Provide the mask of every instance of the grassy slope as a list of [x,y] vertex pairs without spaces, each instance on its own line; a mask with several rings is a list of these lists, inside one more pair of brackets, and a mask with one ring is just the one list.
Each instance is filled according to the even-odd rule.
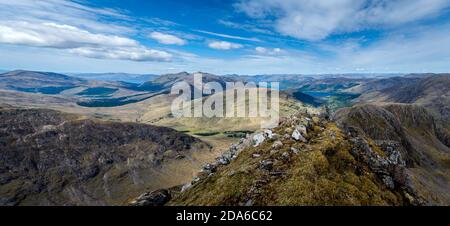
[[[236,131],[249,130],[254,131],[260,129],[260,123],[263,118],[259,117],[253,118],[236,118],[238,117],[230,118],[174,118],[170,116],[171,110],[171,102],[174,98],[167,95],[161,95],[163,96],[156,97],[159,101],[148,102],[148,111],[144,113],[140,119],[141,122],[171,127],[181,131],[185,131],[187,130],[194,133],[203,132],[213,132]],[[280,116],[284,117],[292,114],[307,107],[293,98],[289,98],[284,95],[280,95]],[[315,109],[309,108],[311,112]],[[215,95],[221,95],[220,93]]]
[[[253,147],[245,150],[229,165],[220,168],[217,173],[196,185],[169,203],[169,205],[244,205],[250,198],[254,205],[399,205],[403,203],[402,196],[385,188],[371,171],[356,161],[350,153],[351,144],[338,128],[333,123],[324,124],[323,132],[317,125],[309,134],[311,140],[306,144],[295,142],[290,139],[282,140],[284,144],[281,150],[273,154],[272,141],[258,147]],[[262,159],[275,159],[273,169],[277,172],[285,172],[284,176],[271,176],[267,171],[260,169],[259,164]],[[290,147],[296,147],[302,151],[297,155],[291,155],[291,160],[282,160],[281,154],[289,151]],[[279,134],[284,134],[284,128],[280,128],[274,131]],[[261,158],[252,158],[254,153],[262,154]]]

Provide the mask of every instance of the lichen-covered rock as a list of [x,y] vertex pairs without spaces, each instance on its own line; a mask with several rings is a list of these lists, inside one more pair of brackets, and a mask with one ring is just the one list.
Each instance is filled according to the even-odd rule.
[[265,129],[264,134],[268,139],[273,139],[275,134],[271,131],[273,130],[266,130]]
[[304,124],[299,124],[301,125],[298,125],[295,127],[297,131],[298,130],[302,135],[307,135],[307,130],[306,126],[302,125]]
[[293,147],[292,146],[290,150],[295,154],[297,154],[301,151],[298,149]]
[[292,134],[292,138],[296,140],[296,141],[307,142],[307,141],[300,132],[299,132],[296,128]]
[[207,164],[203,167],[202,171],[204,172],[213,173],[217,170],[217,164]]
[[222,156],[223,157],[219,157],[217,160],[217,162],[221,165],[228,165],[230,163],[230,159],[228,159]]
[[262,156],[261,155],[256,153],[252,154],[253,159],[254,158],[258,158]]
[[183,185],[181,189],[181,192],[184,192],[192,187],[192,183],[188,183],[184,185]]
[[265,137],[264,134],[260,133],[259,133],[253,136],[253,146],[256,147],[263,143],[265,141]]
[[290,154],[288,152],[284,152],[281,156],[282,160],[289,161],[290,159]]
[[284,144],[280,141],[278,140],[274,142],[272,146],[272,148],[277,149],[282,147],[283,145]]
[[260,163],[260,168],[266,170],[271,170],[273,166],[274,162],[271,160],[262,160]]
[[149,192],[145,193],[140,196],[135,200],[130,203],[131,206],[162,206],[172,199],[171,195],[169,191],[165,189],[161,189],[153,192]]

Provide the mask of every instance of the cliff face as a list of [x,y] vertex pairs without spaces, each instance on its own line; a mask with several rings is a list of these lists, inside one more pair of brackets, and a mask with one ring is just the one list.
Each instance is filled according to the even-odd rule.
[[[155,189],[184,182],[182,178],[190,177],[193,173],[188,170],[184,173],[176,171],[169,165],[184,164],[184,158],[194,151],[199,150],[209,150],[208,146],[197,139],[167,128],[130,123],[114,123],[80,118],[79,116],[59,113],[51,110],[36,110],[10,109],[0,109],[0,205],[106,205],[123,204],[128,198],[141,193],[148,189]],[[172,178],[166,175],[168,171],[172,171]]]
[[339,126],[345,131],[354,136],[360,136],[366,139],[373,140],[376,145],[385,153],[396,151],[400,154],[405,162],[406,169],[406,173],[411,179],[408,188],[415,191],[418,196],[427,203],[439,205],[443,204],[448,205],[450,202],[449,187],[450,175],[450,151],[449,147],[445,145],[446,140],[442,137],[448,137],[439,127],[438,121],[425,108],[413,105],[401,104],[391,104],[382,106],[364,105],[340,110],[335,114],[335,118]]

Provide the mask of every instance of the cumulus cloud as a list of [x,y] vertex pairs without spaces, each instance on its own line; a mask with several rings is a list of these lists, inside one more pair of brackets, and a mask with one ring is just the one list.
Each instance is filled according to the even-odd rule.
[[162,44],[171,45],[185,45],[187,42],[184,40],[174,35],[162,33],[160,32],[152,32],[149,37],[157,41]]
[[278,55],[284,53],[284,51],[283,50],[279,48],[275,48],[271,49],[271,48],[260,47],[256,47],[255,50],[258,54],[265,55]]
[[123,33],[130,32],[130,29],[111,22],[103,22],[103,18],[108,18],[114,21],[126,21],[131,19],[117,10],[95,8],[82,5],[73,1],[65,0],[53,0],[43,1],[21,0],[12,1],[0,0],[0,8],[6,8],[9,10],[0,10],[0,16],[7,19],[0,22],[0,43],[27,46],[60,49],[66,50],[70,53],[91,58],[117,59],[135,61],[168,61],[172,56],[170,53],[145,47],[135,40],[124,36]]
[[68,25],[64,25],[52,23],[46,23],[34,24],[27,22],[19,22],[9,21],[6,23],[0,23],[0,43],[12,44],[39,47],[62,49],[68,49],[70,53],[85,57],[94,58],[115,59],[137,61],[168,61],[173,56],[167,52],[149,49],[141,45],[135,40],[123,37],[113,35],[97,34]]
[[241,44],[233,43],[225,41],[213,41],[208,44],[209,47],[214,49],[223,50],[238,49],[244,47]]
[[113,35],[96,34],[72,26],[53,23],[33,23],[22,21],[17,22],[15,21],[6,21],[6,23],[0,22],[0,42],[3,43],[24,45],[40,47],[46,47],[66,49],[87,46],[108,46],[112,47],[117,46],[136,46],[139,44],[134,40]]
[[275,30],[285,35],[291,36],[300,39],[314,41],[321,40],[333,34],[357,31],[363,29],[377,27],[392,27],[439,15],[450,5],[450,0],[350,0],[342,0],[338,1],[322,0],[243,0],[235,5],[237,9],[256,19],[273,19]]

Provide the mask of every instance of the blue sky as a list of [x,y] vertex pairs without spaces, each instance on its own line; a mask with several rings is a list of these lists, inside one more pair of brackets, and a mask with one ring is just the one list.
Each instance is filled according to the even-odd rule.
[[63,72],[117,72],[162,74],[183,71],[201,71],[219,74],[276,74],[367,73],[450,72],[450,0],[202,0],[180,1],[129,0],[125,1],[111,0],[45,0],[41,1],[25,0],[0,0],[0,69],[20,69]]

